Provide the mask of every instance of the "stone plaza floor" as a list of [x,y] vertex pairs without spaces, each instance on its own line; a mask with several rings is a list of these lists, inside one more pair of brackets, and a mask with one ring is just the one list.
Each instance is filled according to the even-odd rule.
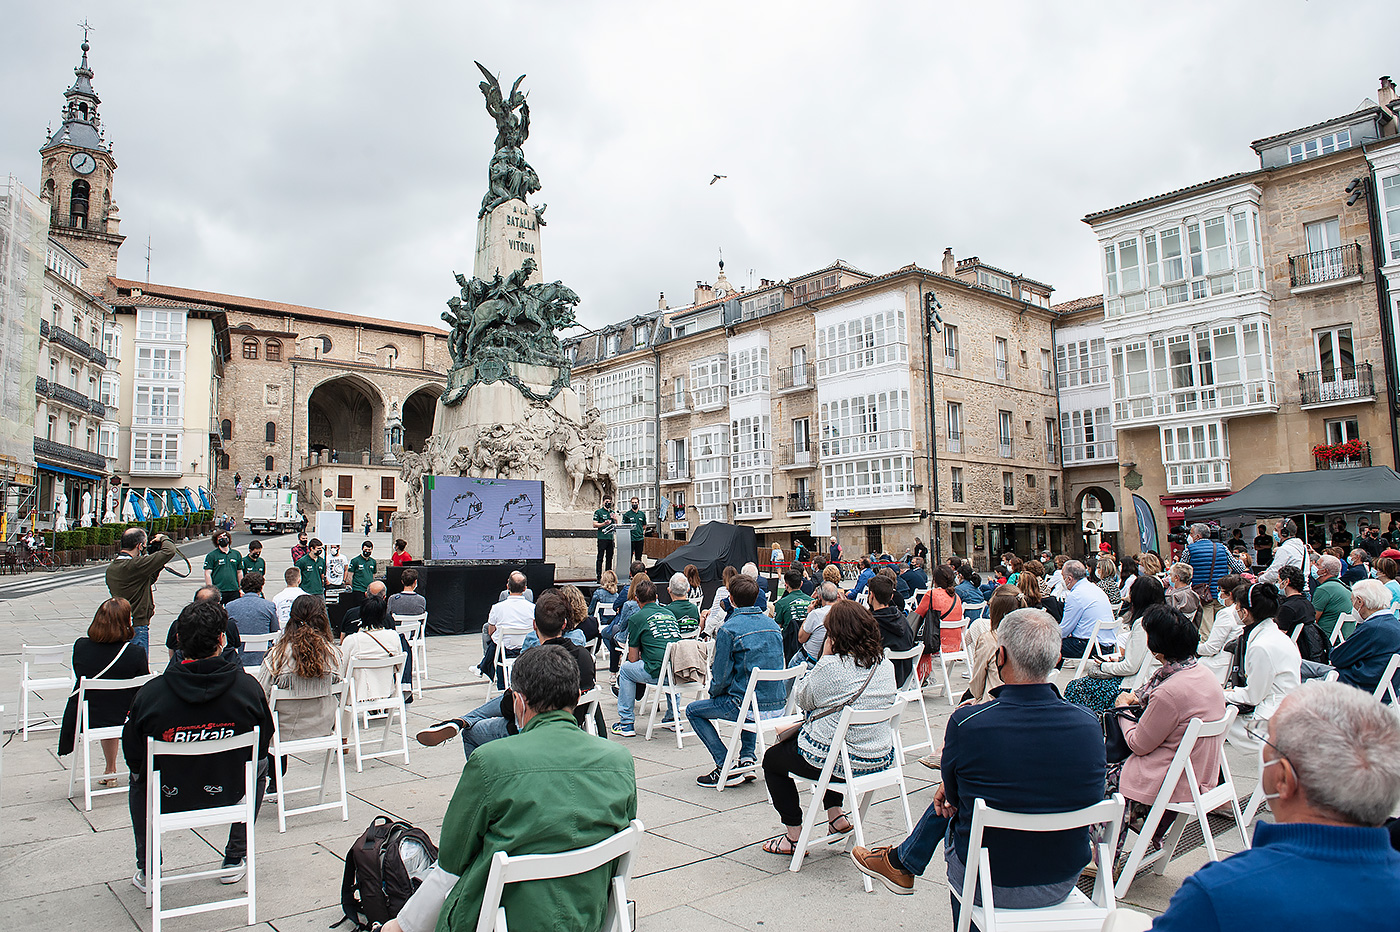
[[[789,860],[760,851],[759,843],[782,830],[760,782],[719,792],[695,786],[694,778],[713,767],[706,750],[692,737],[678,750],[673,733],[660,731],[653,740],[618,738],[636,758],[640,817],[647,829],[631,887],[640,930],[688,930],[845,929],[864,923],[884,929],[951,930],[949,899],[938,859],[910,897],[893,896],[879,885],[868,895],[843,848],[813,852],[797,875],[787,871]],[[0,788],[0,902],[15,927],[36,930],[125,930],[151,927],[143,895],[129,882],[136,865],[125,793],[97,798],[91,813],[66,798],[70,759],[56,757],[56,731],[34,732],[27,743],[14,735],[20,644],[69,644],[84,632],[106,591],[100,575],[0,603],[0,703],[4,704],[3,784]],[[286,833],[278,833],[275,802],[265,802],[256,826],[259,929],[322,931],[338,919],[344,852],[375,816],[385,814],[420,826],[436,839],[463,762],[460,742],[422,748],[410,739],[411,763],[368,761],[360,774],[347,754],[350,821],[332,811],[292,817]],[[428,689],[409,709],[409,732],[474,707],[486,697],[486,684],[469,668],[481,658],[479,637],[430,638]],[[1159,913],[1184,878],[1206,861],[1200,846],[1177,857],[1162,876],[1146,873],[1136,880],[1123,904]],[[170,837],[165,863],[172,869],[218,866],[226,829]],[[160,582],[151,640],[160,645],[171,620],[197,587],[193,578]],[[870,844],[896,843],[906,835],[896,796],[887,792],[869,809]],[[246,911],[232,909],[166,921],[168,929],[209,932],[245,926]],[[915,821],[930,802],[937,775],[909,757],[905,770]],[[169,905],[227,896],[243,886],[221,887],[212,880],[173,887]],[[281,580],[295,537],[264,538],[270,580]],[[1256,781],[1256,759],[1228,750],[1239,795],[1247,795]],[[936,743],[951,710],[946,699],[930,688],[926,699]],[[1240,850],[1239,834],[1231,830],[1215,839],[1223,854]],[[915,714],[902,725],[906,742],[920,741],[923,726]],[[205,540],[189,550],[197,571],[208,544]],[[292,771],[292,786],[313,773],[310,764]],[[379,552],[389,553],[387,535],[371,535]],[[616,704],[604,703],[605,719],[616,722]]]

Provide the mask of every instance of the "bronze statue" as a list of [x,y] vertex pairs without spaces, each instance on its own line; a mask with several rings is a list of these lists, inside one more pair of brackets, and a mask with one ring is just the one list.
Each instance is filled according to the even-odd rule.
[[[478,216],[482,217],[501,204],[513,199],[526,200],[527,196],[540,190],[541,185],[537,174],[524,158],[522,147],[529,134],[529,109],[526,97],[519,89],[525,76],[521,75],[515,82],[508,97],[503,97],[499,81],[481,63],[475,62],[486,79],[479,86],[485,98],[487,110],[496,123],[498,131],[495,141],[495,152],[488,168],[488,192],[485,196]],[[536,212],[537,219],[543,208]]]

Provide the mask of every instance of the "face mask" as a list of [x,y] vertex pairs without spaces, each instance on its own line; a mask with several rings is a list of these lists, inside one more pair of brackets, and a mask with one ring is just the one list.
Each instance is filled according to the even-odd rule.
[[[1262,790],[1262,779],[1266,767],[1282,763],[1282,758],[1278,757],[1266,761],[1263,756],[1265,745],[1261,743],[1259,751],[1259,761],[1260,787]],[[1262,797],[1265,801],[1273,800],[1282,795],[1278,793],[1269,793],[1265,792]]]

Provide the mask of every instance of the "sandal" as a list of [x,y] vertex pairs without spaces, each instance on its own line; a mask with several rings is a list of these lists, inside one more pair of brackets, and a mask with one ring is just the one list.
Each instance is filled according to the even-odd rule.
[[789,858],[793,855],[795,848],[795,842],[784,832],[762,843],[762,850],[768,853]]
[[114,774],[106,775],[97,781],[98,786],[105,787],[114,787],[118,786],[118,777]]
[[[844,837],[849,835],[854,832],[854,825],[846,815],[842,814],[836,818],[828,821],[829,833],[829,837]],[[845,829],[837,829],[837,822],[845,819],[847,826]]]

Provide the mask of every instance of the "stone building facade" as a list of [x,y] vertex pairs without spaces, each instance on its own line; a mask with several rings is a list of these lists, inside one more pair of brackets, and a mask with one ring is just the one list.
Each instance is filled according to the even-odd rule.
[[[1134,549],[1161,549],[1187,507],[1221,498],[1263,474],[1394,463],[1394,322],[1372,254],[1378,223],[1365,198],[1350,196],[1372,176],[1371,157],[1396,145],[1394,96],[1383,106],[1369,103],[1340,117],[1252,143],[1261,167],[1085,217],[1099,238],[1105,279],[1105,330],[1110,358],[1121,479],[1151,509],[1155,531],[1141,526],[1130,508],[1122,516]],[[1359,515],[1336,515],[1325,520],[1345,519],[1353,532]],[[1315,543],[1323,539],[1322,521],[1313,521]]]
[[[911,266],[878,277],[840,262],[781,283],[762,280],[756,289],[735,289],[721,273],[714,285],[698,283],[693,304],[643,314],[568,343],[576,362],[575,381],[601,410],[621,454],[620,502],[636,493],[653,524],[663,536],[683,538],[709,519],[753,525],[765,552],[775,542],[788,552],[794,540],[825,549],[812,535],[814,515],[827,513],[848,557],[870,551],[901,553],[920,536],[940,557],[955,553],[985,567],[994,552],[1063,546],[1068,520],[1057,453],[1059,414],[1055,399],[1049,286],[995,269],[975,258],[956,263],[950,251],[938,272]],[[926,307],[930,293],[942,303],[940,331],[930,331]],[[629,474],[626,456],[636,451],[640,470]],[[654,467],[654,492],[644,485]]]

